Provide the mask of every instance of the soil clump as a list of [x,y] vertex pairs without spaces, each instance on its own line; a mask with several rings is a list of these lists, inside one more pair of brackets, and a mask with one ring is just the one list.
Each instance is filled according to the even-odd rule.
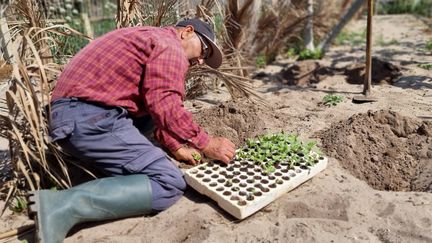
[[322,148],[327,155],[337,158],[342,166],[358,178],[365,181],[374,188],[380,190],[403,191],[425,191],[432,192],[432,122],[402,116],[395,112],[387,110],[356,114],[347,119],[331,125],[329,129],[319,133],[322,143]]
[[214,136],[220,136],[228,138],[236,145],[241,146],[247,138],[252,138],[265,133],[268,128],[281,127],[282,123],[280,120],[281,116],[276,113],[272,107],[266,107],[252,102],[246,99],[237,99],[239,100],[225,102],[215,107],[200,111],[198,114],[194,114],[194,120],[198,123],[210,134]]
[[[372,58],[371,79],[372,83],[377,84],[393,84],[402,74],[400,67],[389,62],[376,58]],[[364,63],[357,63],[349,66],[345,69],[344,73],[347,77],[347,82],[351,84],[363,84],[364,82],[365,72],[366,68]]]
[[[337,75],[346,75],[346,81],[351,84],[364,84],[365,68],[365,63],[356,63],[340,68],[327,66],[315,60],[301,60],[285,67],[278,73],[274,75],[269,75],[262,72],[257,74],[254,78],[265,80],[276,80],[276,81],[286,85],[292,85],[304,87],[309,86],[314,86],[314,84],[318,83],[329,77]],[[372,83],[377,84],[393,84],[402,74],[402,68],[392,63],[376,58],[372,58]]]
[[337,70],[322,65],[318,62],[313,60],[305,60],[303,61],[298,61],[292,65],[285,68],[280,72],[280,76],[283,84],[291,85],[306,86],[316,83],[318,83],[328,76],[333,76]]

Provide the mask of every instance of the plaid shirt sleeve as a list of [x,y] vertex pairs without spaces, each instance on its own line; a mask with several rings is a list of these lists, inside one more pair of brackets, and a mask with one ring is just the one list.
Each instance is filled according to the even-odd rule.
[[207,145],[210,139],[208,134],[193,121],[192,114],[185,109],[183,105],[184,92],[184,80],[189,64],[182,47],[160,41],[154,48],[146,63],[144,80],[142,89],[143,89],[145,104],[156,126],[155,137],[157,140],[171,151],[175,151],[180,148],[183,144],[187,143],[201,150]]

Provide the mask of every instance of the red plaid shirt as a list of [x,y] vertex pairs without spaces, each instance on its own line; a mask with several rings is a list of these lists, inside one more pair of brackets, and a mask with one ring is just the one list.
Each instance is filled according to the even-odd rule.
[[57,83],[52,96],[52,100],[68,97],[76,97],[84,100],[97,102],[109,106],[120,106],[126,108],[132,116],[137,117],[150,114],[156,126],[155,137],[158,141],[172,151],[178,150],[185,142],[201,150],[209,143],[209,135],[195,123],[190,112],[186,111],[183,105],[183,101],[185,93],[184,86],[184,78],[189,66],[187,57],[182,47],[176,31],[173,27],[160,28],[150,27],[132,27],[113,31],[93,41],[80,51],[69,63],[58,79]]

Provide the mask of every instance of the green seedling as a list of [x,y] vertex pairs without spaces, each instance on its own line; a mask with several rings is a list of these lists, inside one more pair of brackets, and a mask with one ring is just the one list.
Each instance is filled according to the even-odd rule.
[[270,174],[276,171],[275,164],[282,161],[288,161],[291,167],[300,165],[302,163],[309,165],[313,165],[318,161],[319,153],[312,151],[316,149],[316,142],[312,141],[304,143],[299,140],[298,136],[291,134],[278,133],[274,134],[263,135],[255,139],[247,139],[245,144],[248,144],[237,152],[238,156],[248,160],[261,167],[263,174]]
[[262,165],[264,170],[265,175],[266,174],[270,174],[276,171],[275,167],[270,163],[267,164],[264,164]]
[[418,67],[428,70],[432,70],[432,63],[426,63],[428,64],[423,63],[425,64],[418,64]]
[[285,55],[286,55],[286,57],[293,59],[296,57],[297,53],[296,49],[294,48],[289,48]]
[[225,186],[230,187],[233,185],[232,181],[231,180],[227,180],[225,183]]
[[343,101],[343,96],[330,94],[328,94],[323,97],[323,104],[329,107],[334,106],[335,106],[339,103]]
[[316,142],[314,141],[310,141],[305,144],[304,145],[302,149],[303,154],[307,155],[308,154],[309,154],[316,145]]
[[299,54],[299,60],[304,60],[313,59],[313,60],[317,59],[321,59],[323,57],[323,53],[321,49],[312,50],[308,49],[303,49]]
[[199,162],[200,160],[201,162],[201,158],[202,158],[200,154],[195,152],[191,154],[193,155],[191,156],[195,159],[194,160]]
[[12,203],[9,208],[10,208],[11,211],[15,213],[20,213],[24,212],[27,208],[27,202],[24,198],[17,196],[19,197],[15,197]]
[[259,68],[265,68],[267,64],[266,57],[264,54],[259,54],[256,58],[255,63],[256,61],[256,67]]
[[425,50],[432,51],[432,40],[431,40],[427,42],[425,48],[427,49]]
[[296,166],[298,166],[300,163],[300,156],[296,154],[292,154],[290,158],[290,165],[291,167]]

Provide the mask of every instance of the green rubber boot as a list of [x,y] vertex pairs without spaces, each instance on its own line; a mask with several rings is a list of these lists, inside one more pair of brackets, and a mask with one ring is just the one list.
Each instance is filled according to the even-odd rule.
[[58,191],[44,190],[32,192],[29,199],[30,203],[30,211],[36,214],[35,220],[37,229],[36,238],[36,242],[51,243],[62,243],[69,230],[76,224],[83,222],[114,219],[144,214],[151,212],[152,200],[152,193],[149,179],[146,175],[138,174],[134,175],[112,177],[94,180],[66,190]]

